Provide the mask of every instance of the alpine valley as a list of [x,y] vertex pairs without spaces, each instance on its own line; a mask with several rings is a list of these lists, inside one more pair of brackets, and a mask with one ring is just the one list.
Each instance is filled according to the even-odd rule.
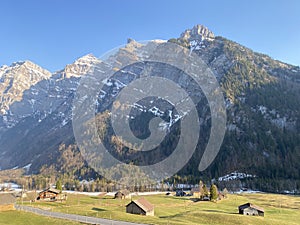
[[[181,33],[180,38],[173,38],[168,41],[182,46],[197,54],[211,69],[223,90],[227,113],[227,122],[226,133],[219,153],[213,163],[202,173],[197,170],[210,131],[211,119],[206,99],[199,89],[188,90],[191,94],[200,98],[197,110],[201,118],[200,122],[202,139],[198,143],[197,149],[187,165],[168,181],[196,183],[201,179],[207,181],[215,181],[219,186],[234,190],[242,188],[273,192],[300,192],[300,67],[275,60],[265,54],[257,53],[246,47],[220,36],[216,36],[205,26],[197,25]],[[77,148],[72,126],[72,113],[73,101],[80,79],[95,69],[101,60],[89,53],[59,71],[52,73],[29,61],[15,62],[9,66],[3,65],[0,70],[0,170],[23,169],[27,175],[62,177],[65,183],[85,179],[95,179],[102,177],[88,166]],[[114,96],[129,83],[129,74],[139,75],[141,71],[133,67],[122,73],[122,65],[119,58],[133,59],[145,45],[129,39],[126,46],[118,51],[114,60],[114,68],[120,71],[114,78],[105,82],[105,91],[100,93],[97,119],[102,120],[101,135],[108,146],[112,147],[118,158],[128,158],[130,151],[122,146],[112,132],[108,118]],[[150,119],[157,116],[164,118],[165,123],[162,129],[168,129],[168,139],[160,148],[159,157],[167,157],[176,144],[180,128],[178,115],[165,113],[171,109],[162,101],[141,102],[135,105],[134,117],[131,128],[136,135],[142,137],[149,136],[147,127]],[[178,73],[177,77],[185,87],[193,87]],[[149,45],[164,45],[164,41],[153,40]]]

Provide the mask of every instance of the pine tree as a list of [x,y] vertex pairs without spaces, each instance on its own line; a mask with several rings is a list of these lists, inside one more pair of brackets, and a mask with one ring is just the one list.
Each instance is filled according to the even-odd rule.
[[199,193],[199,197],[201,200],[204,196],[204,190],[203,186],[204,186],[202,181],[200,179],[199,184],[199,191],[200,195]]
[[224,188],[223,191],[224,198],[227,198],[228,197],[228,193],[229,193],[227,189],[228,188]]
[[208,190],[205,184],[203,184],[203,197],[208,197],[209,195]]
[[216,185],[212,184],[210,188],[210,197],[211,201],[216,201],[218,198],[218,190]]
[[56,185],[56,189],[60,191],[61,193],[62,191],[62,184],[61,180],[57,180]]

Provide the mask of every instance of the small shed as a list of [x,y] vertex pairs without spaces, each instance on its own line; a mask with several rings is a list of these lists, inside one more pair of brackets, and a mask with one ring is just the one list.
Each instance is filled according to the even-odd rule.
[[177,190],[176,192],[176,196],[182,196],[180,197],[184,196],[187,196],[187,193],[185,191],[181,190]]
[[46,189],[42,191],[38,194],[37,200],[51,201],[62,200],[66,200],[66,196],[65,194],[61,194],[61,191],[53,188],[49,188],[47,189]]
[[6,211],[13,210],[15,209],[14,205],[16,201],[16,199],[14,195],[10,193],[1,193],[0,196],[0,211]]
[[239,211],[239,214],[247,215],[260,216],[264,216],[264,209],[258,206],[254,205],[250,203],[246,203],[246,204],[241,205],[238,207]]
[[114,199],[123,199],[130,198],[130,192],[127,190],[120,190],[116,192],[114,196]]
[[218,193],[218,197],[217,200],[221,200],[225,198],[225,195],[222,193]]
[[126,206],[126,213],[136,214],[150,216],[154,216],[154,206],[145,199],[144,198],[140,198],[140,199],[132,201],[128,204]]

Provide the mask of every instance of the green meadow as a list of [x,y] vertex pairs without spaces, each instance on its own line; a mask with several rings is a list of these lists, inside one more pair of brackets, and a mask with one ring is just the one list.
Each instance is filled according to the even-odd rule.
[[80,225],[81,223],[58,219],[48,218],[50,217],[39,216],[31,213],[16,211],[8,211],[4,212],[0,212],[0,225],[41,225],[39,224],[48,225]]
[[[229,195],[227,199],[224,199],[215,203],[202,201],[194,202],[191,197],[180,197],[160,195],[143,196],[147,200],[155,206],[155,217],[135,215],[125,213],[125,207],[130,201],[130,199],[121,200],[112,198],[111,196],[89,196],[78,194],[69,194],[67,201],[62,203],[58,202],[39,202],[31,203],[31,206],[54,211],[91,216],[119,220],[141,223],[154,224],[172,224],[176,225],[183,224],[224,225],[231,225],[235,224],[246,225],[298,225],[300,216],[300,196],[279,195],[275,194],[255,193],[257,194],[237,194]],[[265,208],[265,217],[247,216],[239,215],[237,206],[249,202]],[[135,195],[132,199],[137,199],[140,197]],[[0,215],[0,222],[2,221]]]

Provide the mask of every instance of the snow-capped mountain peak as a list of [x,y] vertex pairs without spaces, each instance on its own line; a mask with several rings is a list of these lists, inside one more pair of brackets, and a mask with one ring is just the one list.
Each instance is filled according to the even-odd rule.
[[100,59],[99,59],[91,53],[88,54],[83,56],[77,59],[74,63],[75,64],[95,64],[100,62]]
[[16,62],[11,64],[11,66],[2,66],[0,69],[0,94],[1,98],[0,107],[0,113],[5,114],[12,104],[17,101],[22,101],[23,93],[37,83],[42,80],[49,79],[52,75],[50,72],[37,65],[30,61],[23,61],[21,62]]
[[88,73],[91,72],[96,65],[102,61],[96,57],[92,54],[88,54],[81,57],[74,61],[74,63],[70,64],[69,64],[61,71],[56,72],[55,74],[61,74],[62,76],[62,78],[79,77]]
[[12,63],[10,66],[4,65],[0,67],[0,77],[1,77],[5,74],[9,76],[9,75],[22,76],[26,75],[26,71],[25,70],[29,71],[31,73],[36,73],[36,74],[41,76],[44,78],[49,78],[51,75],[51,73],[47,70],[28,60],[24,61],[20,61]]

